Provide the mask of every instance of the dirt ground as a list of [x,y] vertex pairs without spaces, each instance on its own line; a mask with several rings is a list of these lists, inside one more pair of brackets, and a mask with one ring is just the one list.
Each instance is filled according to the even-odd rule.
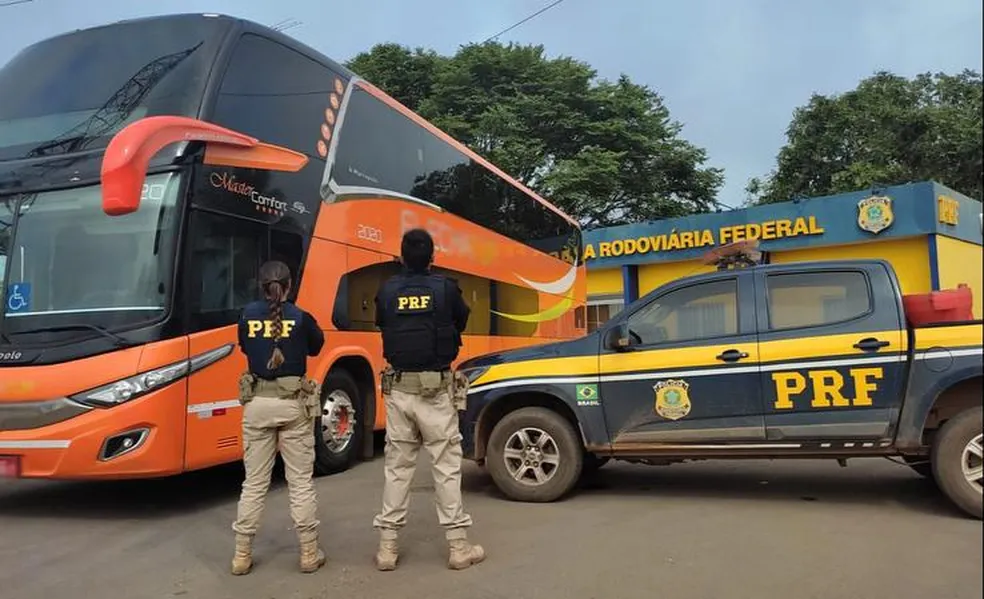
[[536,506],[503,500],[485,473],[469,463],[465,478],[466,505],[476,521],[471,537],[485,546],[489,560],[467,571],[453,572],[445,568],[446,551],[433,507],[427,462],[422,460],[414,490],[411,523],[402,540],[401,566],[396,572],[376,573],[371,562],[376,540],[370,521],[378,505],[382,471],[381,457],[339,475],[318,479],[324,544],[330,563],[315,575],[296,571],[297,550],[282,482],[271,491],[257,545],[254,573],[240,578],[228,574],[233,538],[230,528],[242,473],[234,466],[164,480],[111,483],[0,481],[0,597],[7,599],[76,599],[80,597],[241,599],[453,597],[457,599],[605,599],[669,597],[675,599],[882,599],[969,599],[982,597],[982,523],[955,512],[932,484],[903,467],[881,459],[852,461],[846,469],[833,462],[713,462],[657,467],[609,464],[567,501]]

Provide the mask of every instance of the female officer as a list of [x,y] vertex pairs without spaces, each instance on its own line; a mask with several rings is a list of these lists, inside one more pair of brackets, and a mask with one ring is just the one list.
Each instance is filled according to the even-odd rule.
[[239,345],[248,362],[248,371],[240,378],[240,401],[244,404],[242,427],[243,432],[245,477],[233,529],[236,534],[235,554],[232,563],[232,574],[248,574],[252,565],[252,541],[258,529],[278,446],[285,466],[285,476],[289,491],[290,509],[300,543],[300,568],[302,572],[314,572],[324,565],[326,558],[318,543],[317,495],[312,481],[314,457],[314,420],[320,409],[320,386],[306,377],[306,358],[318,354],[324,343],[324,337],[316,318],[287,300],[291,285],[291,275],[287,265],[278,261],[268,261],[259,268],[259,285],[264,300],[254,301],[243,309],[238,328]]

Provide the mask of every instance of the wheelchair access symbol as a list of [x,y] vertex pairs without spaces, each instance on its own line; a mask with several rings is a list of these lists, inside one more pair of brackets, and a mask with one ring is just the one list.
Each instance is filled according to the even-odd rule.
[[29,310],[31,298],[31,285],[28,283],[16,283],[9,286],[7,292],[7,299],[6,303],[7,313],[19,313]]

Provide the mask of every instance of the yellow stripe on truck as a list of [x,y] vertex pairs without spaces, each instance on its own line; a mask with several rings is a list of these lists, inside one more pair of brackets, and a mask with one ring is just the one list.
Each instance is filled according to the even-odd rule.
[[915,349],[922,350],[940,348],[955,349],[969,347],[980,347],[982,343],[982,335],[984,335],[984,326],[980,324],[957,326],[947,326],[935,328],[924,328],[915,330]]
[[905,352],[906,341],[900,330],[889,330],[809,337],[801,337],[760,343],[761,362],[772,362],[823,357],[834,357],[857,354],[861,355],[867,353],[852,346],[860,340],[871,337],[890,342],[878,352],[887,353]]
[[[906,351],[906,339],[900,330],[888,330],[777,340],[758,344],[753,341],[684,348],[658,348],[614,354],[561,357],[494,365],[473,383],[473,387],[515,379],[549,377],[585,377],[660,370],[693,369],[712,367],[725,367],[730,364],[717,360],[716,355],[734,348],[749,355],[736,365],[759,362],[778,362],[808,359],[870,355],[852,346],[863,338],[873,337],[890,342],[880,353],[888,354]],[[979,342],[981,326],[957,327],[977,332]],[[950,342],[954,341],[953,335],[947,335]]]

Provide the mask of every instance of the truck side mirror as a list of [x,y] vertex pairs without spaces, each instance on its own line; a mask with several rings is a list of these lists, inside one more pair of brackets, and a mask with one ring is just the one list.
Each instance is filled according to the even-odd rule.
[[605,341],[605,347],[610,350],[617,351],[626,351],[630,349],[632,344],[629,328],[626,322],[621,322],[609,329],[606,334]]

